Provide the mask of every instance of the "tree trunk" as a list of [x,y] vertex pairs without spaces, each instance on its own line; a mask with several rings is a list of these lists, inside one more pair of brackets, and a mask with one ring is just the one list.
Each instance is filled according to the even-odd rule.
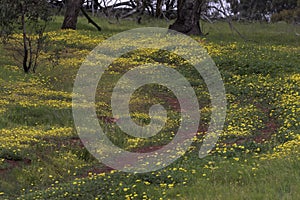
[[23,32],[23,53],[24,51],[23,60],[23,69],[25,73],[29,73],[29,71],[31,67],[32,66],[28,65],[29,52],[27,41],[27,37],[25,21],[25,9],[23,4],[22,6],[22,13],[21,20]]
[[205,2],[205,0],[178,0],[177,11],[177,18],[175,22],[171,25],[168,28],[188,35],[203,35],[202,31],[201,30],[199,22],[201,13],[201,8]]
[[156,7],[156,14],[155,14],[157,18],[160,18],[162,14],[162,8],[163,0],[157,0]]
[[61,28],[64,29],[74,29],[75,31],[77,24],[77,20],[80,10],[81,7],[84,1],[85,0],[66,0],[66,9],[64,19],[64,21]]

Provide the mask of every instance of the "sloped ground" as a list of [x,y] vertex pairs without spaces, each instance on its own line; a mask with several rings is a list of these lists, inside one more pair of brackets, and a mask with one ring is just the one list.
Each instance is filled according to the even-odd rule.
[[[110,95],[114,85],[124,72],[142,63],[149,62],[165,62],[187,76],[199,98],[201,117],[198,136],[188,152],[180,159],[170,166],[155,172],[144,174],[134,174],[119,172],[106,167],[93,158],[81,143],[74,128],[71,110],[72,87],[77,71],[85,57],[94,46],[112,34],[110,33],[99,34],[93,31],[84,30],[74,31],[52,31],[48,33],[53,49],[43,54],[37,74],[25,75],[5,51],[1,49],[0,100],[0,198],[7,199],[173,199],[298,199],[300,195],[299,151],[300,139],[299,133],[300,99],[299,93],[300,79],[300,40],[291,32],[280,32],[290,25],[237,25],[253,41],[247,42],[234,39],[224,24],[206,25],[213,29],[207,39],[194,38],[206,48],[216,63],[223,77],[228,103],[228,111],[224,131],[215,148],[207,158],[198,159],[198,150],[207,129],[211,111],[207,89],[199,77],[194,76],[190,66],[181,63],[180,58],[154,50],[144,50],[126,55],[114,62],[99,84],[96,103],[99,122],[107,131],[110,138],[115,144],[132,151],[141,152],[152,151],[169,142],[173,137],[179,123],[178,103],[174,95],[157,86],[150,86],[139,90],[132,98],[133,119],[138,123],[149,123],[147,108],[155,103],[161,103],[166,106],[171,117],[162,132],[149,140],[130,137],[118,130],[110,109]],[[53,68],[49,58],[56,55],[57,63]]]

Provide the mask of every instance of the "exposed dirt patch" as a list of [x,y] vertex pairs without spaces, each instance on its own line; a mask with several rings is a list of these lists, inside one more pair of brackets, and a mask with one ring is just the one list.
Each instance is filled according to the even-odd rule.
[[113,169],[114,171],[114,169],[107,166],[102,166],[104,167],[94,167],[90,169],[85,173],[83,177],[85,177],[89,175],[89,173],[95,174],[108,173],[112,171]]
[[177,99],[175,98],[170,97],[166,96],[161,96],[163,95],[159,96],[159,98],[163,99],[166,103],[168,105],[172,108],[172,110],[179,112],[181,112],[181,108],[179,103]]
[[148,146],[150,147],[145,147],[139,148],[132,150],[132,152],[139,153],[147,153],[155,151],[162,148],[164,146]]
[[110,124],[115,123],[118,119],[112,117],[104,116],[97,116],[99,120],[100,120],[108,124]]
[[257,143],[264,143],[266,141],[270,140],[272,135],[273,134],[277,132],[278,126],[275,121],[270,121],[266,123],[266,127],[261,131],[261,134],[257,135],[254,137],[254,141]]
[[8,167],[3,168],[5,169],[0,169],[0,174],[4,174],[8,172],[10,170],[14,168],[19,167],[26,165],[30,165],[31,164],[31,160],[26,158],[25,159],[19,160],[15,160],[5,159],[4,161],[4,165]]
[[77,146],[81,148],[84,148],[84,145],[81,139],[79,138],[74,138],[69,140],[68,140],[63,144],[71,146]]
[[[279,126],[276,122],[276,120],[270,117],[268,117],[268,121],[265,124],[265,128],[262,130],[261,130],[260,134],[255,136],[254,139],[255,142],[258,143],[263,143],[266,141],[271,139],[272,134],[274,134],[276,133]],[[268,116],[270,116],[271,109],[267,107],[260,104],[256,104],[255,106],[259,109],[265,114]]]
[[262,130],[256,135],[255,136],[243,137],[234,138],[227,140],[224,142],[223,143],[230,146],[234,144],[241,145],[245,143],[253,141],[257,143],[262,144],[271,139],[272,135],[276,133],[278,126],[274,121],[269,121],[271,122],[266,123],[266,127]]

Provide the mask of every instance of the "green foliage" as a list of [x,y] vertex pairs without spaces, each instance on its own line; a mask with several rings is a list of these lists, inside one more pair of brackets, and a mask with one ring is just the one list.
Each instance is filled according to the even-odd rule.
[[1,36],[7,36],[17,31],[17,29],[22,29],[25,27],[20,26],[22,16],[26,17],[27,24],[31,26],[33,33],[38,34],[41,29],[41,25],[40,22],[48,22],[51,18],[51,11],[47,1],[43,0],[3,0],[0,5],[0,9],[1,13],[0,20]]
[[[273,20],[277,21],[289,19],[290,21],[293,17],[293,12],[287,12],[284,10],[289,10],[287,11],[294,10],[297,6],[298,0],[251,0],[253,1],[243,0],[239,1],[235,0],[228,0],[227,2],[231,3],[231,8],[233,13],[240,18],[242,18],[252,20],[261,20],[266,19],[266,16],[275,14],[275,17],[272,16]],[[284,19],[281,19],[277,14],[281,12],[285,12],[281,14]],[[279,19],[280,20],[275,20],[275,19]]]
[[284,21],[288,23],[299,23],[300,21],[300,6],[299,8],[288,10],[282,10],[281,12],[273,14],[271,19],[272,21],[273,22]]
[[14,22],[18,20],[18,17],[17,12],[20,11],[19,6],[16,2],[15,0],[13,1],[8,0],[4,0],[1,2],[0,9],[1,13],[0,20],[0,24],[1,32],[0,32],[2,37],[11,34],[15,27],[15,23]]
[[65,125],[66,126],[72,124],[71,111],[70,109],[61,109],[53,110],[53,108],[45,107],[28,107],[16,106],[8,110],[5,116],[8,121],[10,121],[10,123],[21,124],[30,126],[34,126],[42,124],[47,124],[50,126],[61,125],[61,126]]
[[[8,46],[7,50],[13,51],[13,53],[17,52],[16,60],[21,57],[19,62],[23,65],[24,72],[28,73],[31,69],[34,73],[35,72],[37,65],[39,55],[42,50],[45,39],[44,35],[45,29],[48,23],[51,19],[51,12],[48,2],[45,0],[5,0],[1,2],[0,9],[1,13],[0,20],[0,35],[4,44]],[[22,38],[14,38],[12,34],[22,32]],[[15,40],[13,44],[5,44],[10,40]]]
[[276,12],[280,12],[284,10],[290,10],[296,8],[297,4],[298,4],[298,0],[272,0],[272,4],[274,9]]

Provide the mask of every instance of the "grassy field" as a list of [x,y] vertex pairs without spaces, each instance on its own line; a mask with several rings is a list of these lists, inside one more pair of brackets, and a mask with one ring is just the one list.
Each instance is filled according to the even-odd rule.
[[236,28],[249,40],[245,41],[230,29],[226,23],[202,24],[204,31],[210,33],[204,38],[194,37],[208,52],[220,70],[225,85],[228,104],[224,131],[213,151],[203,159],[198,159],[198,151],[211,115],[210,102],[207,89],[201,80],[193,75],[193,70],[178,58],[170,57],[155,50],[143,50],[124,56],[113,63],[111,69],[105,73],[98,86],[96,104],[100,124],[107,130],[109,136],[114,143],[129,150],[134,150],[153,146],[157,147],[169,143],[177,129],[179,116],[176,106],[168,104],[168,99],[175,99],[171,92],[167,92],[162,88],[151,85],[137,91],[133,97],[131,107],[134,112],[132,117],[139,123],[148,123],[147,108],[155,103],[163,103],[168,109],[169,119],[164,128],[157,136],[147,140],[130,137],[118,129],[112,117],[110,106],[111,91],[118,80],[126,71],[140,64],[163,61],[187,76],[200,100],[201,123],[198,136],[188,152],[173,164],[161,170],[144,174],[125,173],[109,169],[94,158],[83,146],[75,130],[72,115],[72,88],[77,71],[87,55],[98,43],[115,34],[128,29],[146,26],[167,27],[171,22],[145,19],[140,26],[134,21],[124,21],[112,24],[103,19],[97,19],[104,31],[98,32],[82,18],[79,19],[78,30],[59,30],[63,18],[58,17],[50,26],[47,32],[49,40],[46,51],[42,53],[36,74],[24,74],[11,55],[3,46],[0,50],[0,142],[0,199],[162,199],[300,199],[300,162],[299,158],[300,144],[300,95],[300,39],[294,32],[300,32],[300,27],[282,23],[274,24],[255,23],[235,24]]

